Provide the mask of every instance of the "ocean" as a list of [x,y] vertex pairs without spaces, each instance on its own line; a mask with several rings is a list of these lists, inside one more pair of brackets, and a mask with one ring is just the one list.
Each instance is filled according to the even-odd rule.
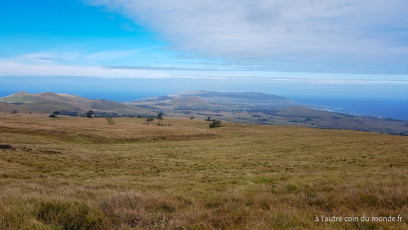
[[359,115],[373,116],[376,117],[391,118],[401,120],[408,120],[408,99],[383,99],[361,98],[321,98],[317,97],[313,98],[301,97],[292,97],[291,99],[298,103],[314,107],[320,109],[335,112]]

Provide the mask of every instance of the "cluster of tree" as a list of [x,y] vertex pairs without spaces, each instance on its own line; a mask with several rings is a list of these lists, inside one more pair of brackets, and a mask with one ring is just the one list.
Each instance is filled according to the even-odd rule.
[[146,122],[143,122],[144,125],[151,125],[149,124],[160,126],[171,126],[171,124],[167,124],[159,122],[156,123],[152,122],[151,124],[150,120]]
[[58,111],[54,111],[53,113],[49,115],[49,117],[54,118],[58,117],[61,113]]
[[209,128],[214,128],[221,127],[221,121],[219,120],[212,119],[210,116],[206,118],[205,121],[213,121],[209,124]]
[[157,119],[162,120],[163,118],[163,112],[159,112],[157,116]]
[[[154,115],[144,115],[138,114],[140,115],[121,114],[117,113],[107,112],[94,111],[90,110],[86,112],[70,111],[65,110],[61,110],[59,111],[55,111],[48,116],[54,118],[62,115],[71,116],[85,116],[89,118],[100,117],[110,118],[111,117],[128,117],[135,118],[133,117],[142,118],[147,118],[158,119],[162,120],[163,118],[164,113],[163,112],[159,112],[156,116]],[[18,112],[15,110],[10,112],[10,113],[14,114]]]
[[158,122],[159,123],[152,123],[153,125],[162,126],[170,126],[170,124],[166,124]]
[[87,118],[94,118],[95,114],[92,110],[88,111],[86,114]]
[[[78,114],[75,112],[70,113],[66,111],[61,111],[63,112],[57,111],[55,111],[49,115],[49,117],[54,118],[58,117],[63,114],[65,115],[74,116]],[[96,114],[92,111],[88,111],[86,114],[87,117],[89,118],[93,118],[95,115]]]

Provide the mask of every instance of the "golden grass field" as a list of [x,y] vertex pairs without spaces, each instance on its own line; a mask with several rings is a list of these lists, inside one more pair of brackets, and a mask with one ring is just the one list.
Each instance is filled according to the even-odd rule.
[[[144,119],[132,118],[89,118],[72,117],[50,118],[45,115],[5,115],[0,115],[0,229],[408,229],[408,137],[339,130],[326,130],[296,127],[264,126],[224,123],[224,127],[209,129],[206,121],[182,119],[165,119],[161,122],[167,126],[147,125]],[[350,217],[401,216],[403,220],[394,222],[362,221],[315,222],[316,215]]]

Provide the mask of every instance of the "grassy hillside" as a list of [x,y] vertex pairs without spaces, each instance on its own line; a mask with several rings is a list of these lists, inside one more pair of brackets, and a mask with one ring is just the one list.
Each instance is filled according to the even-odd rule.
[[[7,229],[350,229],[408,229],[408,137],[385,135],[353,131],[325,130],[295,127],[266,126],[225,123],[222,128],[208,129],[208,122],[183,119],[167,119],[160,121],[161,127],[156,120],[148,124],[145,120],[136,118],[92,119],[77,117],[51,118],[35,115],[8,115],[0,116],[0,229]],[[316,216],[403,216],[401,222],[315,222]]]
[[23,107],[19,105],[11,104],[0,102],[0,113],[26,113],[30,111],[24,107]]
[[0,111],[8,109],[4,104],[7,103],[14,104],[18,104],[21,109],[18,111],[28,111],[40,113],[51,113],[54,111],[59,110],[63,114],[82,114],[90,110],[94,110],[97,112],[112,113],[133,115],[146,114],[152,114],[151,112],[143,109],[128,105],[123,104],[119,102],[100,99],[89,99],[74,95],[62,94],[58,94],[50,92],[34,94],[23,92],[19,92],[6,97],[0,98]]

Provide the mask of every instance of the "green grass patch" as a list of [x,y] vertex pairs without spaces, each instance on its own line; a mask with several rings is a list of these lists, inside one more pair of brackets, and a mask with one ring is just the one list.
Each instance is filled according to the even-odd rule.
[[46,201],[41,201],[38,208],[37,213],[37,219],[49,225],[51,225],[61,229],[102,229],[103,225],[103,221],[104,217],[99,211],[92,208],[88,205],[77,201],[69,201],[51,200]]

